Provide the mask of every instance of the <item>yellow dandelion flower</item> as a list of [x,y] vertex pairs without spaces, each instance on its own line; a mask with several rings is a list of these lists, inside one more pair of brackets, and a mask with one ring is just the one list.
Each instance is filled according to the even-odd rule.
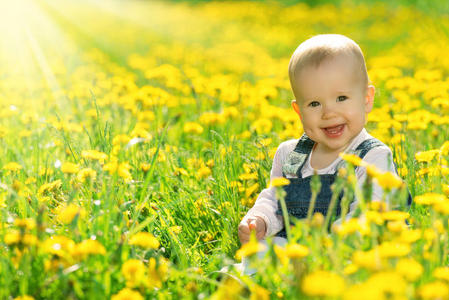
[[60,189],[62,185],[62,182],[59,178],[58,180],[48,183],[44,184],[39,188],[38,193],[41,196],[45,194],[46,193],[50,193]]
[[80,170],[77,175],[77,180],[80,182],[85,182],[88,178],[92,180],[94,180],[96,177],[96,171],[90,168],[84,168]]
[[111,300],[142,300],[144,299],[140,294],[139,292],[133,290],[128,288],[124,288],[116,294],[112,295]]
[[258,176],[258,174],[256,173],[245,173],[240,175],[239,174],[239,179],[243,181],[248,180],[253,180],[251,179],[257,180]]
[[225,118],[234,118],[239,116],[240,114],[240,112],[237,107],[231,106],[227,107],[225,107],[222,114],[223,114]]
[[62,163],[61,170],[63,173],[72,174],[78,173],[79,169],[79,165],[74,163],[68,162]]
[[433,223],[433,228],[435,228],[439,234],[443,234],[445,231],[444,225],[441,219],[436,219]]
[[117,169],[117,172],[120,177],[126,182],[128,182],[132,180],[132,176],[129,170],[131,169],[131,166],[127,163],[120,163]]
[[19,231],[17,230],[9,230],[4,236],[4,242],[8,245],[12,245],[17,244],[19,243],[21,239],[21,235]]
[[353,264],[350,264],[346,266],[343,270],[343,274],[346,275],[350,275],[356,273],[359,269],[357,265]]
[[211,169],[206,166],[202,166],[197,172],[197,173],[200,179],[201,178],[205,178],[211,175]]
[[332,297],[336,297],[342,294],[345,289],[345,283],[344,279],[340,276],[336,274],[330,272],[324,271],[315,271],[305,277],[301,285],[302,289],[304,293],[310,296]]
[[129,244],[139,246],[143,248],[150,249],[158,249],[160,244],[156,237],[150,233],[146,232],[139,232],[131,237],[129,241]]
[[22,166],[19,164],[15,162],[10,162],[3,166],[3,169],[6,170],[12,171],[14,172],[22,169]]
[[278,177],[280,178],[275,178],[270,182],[270,186],[277,187],[285,186],[286,185],[290,184],[290,180],[284,177]]
[[288,244],[285,249],[286,250],[285,253],[287,257],[292,258],[302,258],[308,255],[310,251],[309,250],[307,247],[299,244]]
[[30,177],[25,180],[25,184],[27,185],[37,182],[37,179],[34,177]]
[[261,118],[257,120],[251,125],[251,128],[257,132],[259,134],[265,134],[270,132],[273,126],[271,120],[265,118]]
[[141,163],[140,165],[140,169],[144,172],[146,172],[144,173],[148,172],[151,167],[151,164],[149,163]]
[[440,150],[428,150],[430,151],[426,151],[415,153],[415,159],[419,162],[429,162],[435,158],[440,152]]
[[449,141],[445,141],[441,147],[440,146],[440,151],[442,155],[448,155],[449,153]]
[[23,234],[21,242],[25,245],[36,245],[38,241],[36,236],[31,234]]
[[360,267],[366,268],[366,269],[374,271],[379,270],[383,268],[385,264],[385,261],[381,258],[379,252],[375,249],[371,249],[373,250],[365,251],[355,251],[353,254],[352,259],[353,263]]
[[187,171],[188,170],[183,169],[185,168],[180,168],[176,167],[175,168],[174,174],[177,176],[184,175],[182,176],[187,176],[189,175]]
[[199,118],[199,122],[205,125],[209,125],[220,124],[224,123],[226,120],[224,116],[224,115],[218,113],[212,112],[204,112]]
[[391,271],[384,271],[373,274],[366,282],[370,287],[371,285],[381,291],[383,295],[389,295],[402,296],[406,291],[407,287],[407,283],[401,275],[395,272]]
[[103,165],[103,170],[109,172],[110,175],[114,174],[117,170],[118,166],[118,162],[116,161],[112,161]]
[[312,219],[310,225],[315,228],[319,228],[322,227],[323,223],[324,223],[325,219],[323,214],[319,212],[317,212],[313,214]]
[[259,187],[259,184],[257,183],[254,184],[248,187],[245,191],[245,195],[247,198],[251,196],[254,192],[258,191]]
[[443,215],[449,215],[449,200],[445,199],[447,200],[443,201],[435,202],[432,207],[437,212]]
[[370,176],[371,178],[375,178],[382,175],[382,172],[374,165],[366,165],[366,171],[369,177]]
[[256,284],[253,284],[250,288],[251,293],[250,300],[269,300],[271,292],[268,290]]
[[161,288],[162,286],[162,282],[166,281],[168,279],[169,275],[169,261],[161,256],[158,260],[158,263],[156,263],[156,259],[153,257],[151,257],[148,262],[148,278],[147,285],[152,288]]
[[446,196],[441,194],[433,193],[426,193],[415,197],[414,200],[415,203],[423,205],[432,205],[438,202],[443,202],[446,200]]
[[139,112],[137,117],[139,121],[153,121],[155,119],[155,115],[153,111],[147,110],[145,111]]
[[401,211],[393,210],[391,211],[383,212],[382,215],[383,219],[389,221],[402,221],[407,219],[410,217],[409,213]]
[[369,210],[370,211],[367,211],[365,215],[366,216],[366,220],[368,223],[372,223],[371,222],[378,225],[382,225],[384,224],[384,220],[381,213],[377,211],[373,211]]
[[24,296],[20,296],[13,299],[15,300],[33,300],[35,299],[31,296],[27,295],[22,295]]
[[376,286],[375,285],[368,282],[362,282],[364,283],[355,284],[351,286],[344,292],[343,297],[344,300],[358,300],[362,299],[367,300],[375,300],[384,299],[383,291],[381,290]]
[[86,213],[84,209],[78,205],[77,205],[73,203],[68,204],[70,205],[64,206],[60,206],[57,210],[57,217],[56,219],[60,222],[64,224],[70,224],[76,216],[80,216],[82,219],[86,214]]
[[381,201],[371,201],[373,202],[369,203],[369,208],[374,211],[378,212],[382,212],[386,211],[387,207],[386,203]]
[[406,231],[408,227],[407,225],[404,221],[390,221],[387,223],[387,227],[389,231],[398,233],[404,231],[405,229]]
[[416,260],[408,258],[402,258],[397,262],[396,267],[396,271],[409,281],[413,282],[419,279],[420,278],[422,274],[424,269],[421,264],[416,261]]
[[45,240],[43,244],[43,248],[44,252],[61,257],[66,257],[72,253],[76,245],[74,241],[64,236],[51,236],[51,237]]
[[171,226],[170,228],[169,226],[169,231],[173,233],[174,234],[179,234],[182,230],[182,226]]
[[15,226],[23,228],[27,230],[31,230],[35,228],[36,226],[36,222],[34,219],[28,218],[24,218],[26,219],[16,219],[14,220],[14,224]]
[[449,282],[449,267],[438,267],[432,273],[435,278],[444,280],[448,282]]
[[213,159],[209,159],[206,163],[206,167],[207,165],[210,169],[211,168],[215,165],[215,163]]
[[251,132],[247,130],[244,131],[238,135],[236,136],[240,139],[246,139],[250,137],[251,137]]
[[427,299],[431,300],[436,299],[445,299],[449,298],[449,289],[446,283],[439,281],[435,281],[430,283],[425,284],[418,288],[418,295],[423,299]]
[[353,154],[341,153],[338,155],[344,160],[350,163],[355,166],[360,166],[363,164],[363,160],[358,156]]
[[99,242],[95,240],[89,239],[87,239],[78,244],[75,245],[75,250],[74,248],[73,255],[76,256],[83,257],[87,255],[93,255],[98,254],[102,255],[106,253],[106,250],[103,245]]
[[276,255],[279,260],[283,265],[287,265],[289,260],[286,254],[286,250],[285,248],[278,245],[274,245],[274,250]]
[[40,177],[41,176],[46,176],[51,175],[55,172],[52,169],[43,167],[41,168],[40,168],[38,173]]
[[213,240],[214,238],[214,237],[211,233],[206,231],[204,234],[203,238],[201,239],[205,242],[209,242]]
[[257,160],[265,160],[266,157],[264,153],[262,152],[258,152],[255,158]]
[[[148,279],[147,283],[149,287],[156,288],[161,288],[162,286],[162,279],[159,273],[160,270],[156,266],[156,260],[153,256],[149,259],[148,266]],[[165,270],[163,266],[164,272]]]
[[401,243],[385,242],[383,243],[377,247],[380,256],[385,258],[396,257],[400,257],[405,256],[409,254],[411,250],[411,248],[409,244]]
[[115,146],[119,146],[128,144],[131,139],[131,137],[125,134],[119,134],[113,138],[112,143]]
[[434,229],[430,228],[428,228],[423,231],[423,235],[424,239],[428,241],[432,241],[436,239],[437,238],[437,234],[436,234]]
[[108,156],[104,153],[96,150],[84,150],[81,152],[81,156],[86,159],[94,160],[98,160],[101,164],[102,163],[106,160]]
[[335,225],[335,231],[336,231],[338,235],[343,236],[349,235],[360,231],[361,227],[360,221],[356,218],[352,218],[343,222],[339,225]]
[[241,298],[240,295],[243,289],[243,288],[242,284],[238,281],[230,277],[225,277],[224,282],[220,284],[219,288],[213,293],[209,299],[212,300],[232,300]]
[[139,260],[135,259],[130,259],[125,262],[122,266],[121,271],[126,280],[126,285],[129,287],[133,287],[137,286],[143,281],[145,273],[145,267],[143,262]]
[[394,188],[400,188],[403,184],[403,182],[401,178],[400,178],[396,175],[390,172],[386,172],[381,174],[376,177],[375,178],[378,184],[383,188],[387,190],[390,190]]
[[184,125],[183,129],[185,133],[190,133],[199,134],[203,133],[204,130],[202,126],[199,124],[195,122],[186,122]]
[[406,166],[400,168],[398,168],[398,172],[401,177],[403,177],[407,176],[409,172]]
[[239,260],[240,260],[244,257],[248,257],[260,251],[262,251],[266,249],[265,245],[260,243],[256,240],[255,239],[251,239],[248,243],[244,244],[236,253],[235,257]]
[[262,147],[266,147],[270,145],[272,142],[272,138],[266,138],[259,141],[259,142]]

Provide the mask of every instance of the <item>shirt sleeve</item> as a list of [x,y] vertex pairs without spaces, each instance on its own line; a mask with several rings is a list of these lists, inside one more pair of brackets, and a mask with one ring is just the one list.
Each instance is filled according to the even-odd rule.
[[[275,234],[283,228],[283,221],[282,216],[276,215],[276,212],[278,208],[278,202],[275,195],[275,187],[269,187],[262,190],[255,202],[254,206],[249,210],[244,218],[245,219],[249,217],[261,217],[265,221],[267,228],[265,237],[274,234]],[[291,147],[289,141],[280,144],[274,156],[272,167],[270,174],[270,180],[277,178],[282,177],[282,165]]]
[[[385,146],[374,148],[366,154],[363,160],[369,164],[377,167],[380,171],[385,172],[390,172],[397,175],[396,169],[394,164],[391,150]],[[375,180],[373,183],[372,201],[382,201],[384,192],[383,188],[378,185]],[[358,167],[356,171],[356,175],[358,180],[359,187],[361,188],[367,177],[366,168],[364,167]],[[389,200],[387,197],[387,207],[391,209]]]

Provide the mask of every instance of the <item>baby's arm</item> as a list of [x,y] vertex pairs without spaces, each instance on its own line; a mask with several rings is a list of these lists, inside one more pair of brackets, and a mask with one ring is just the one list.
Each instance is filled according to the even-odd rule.
[[[283,223],[282,216],[276,215],[278,204],[275,194],[275,187],[269,187],[262,190],[257,199],[253,207],[248,212],[241,222],[243,222],[250,217],[260,217],[266,222],[266,236],[274,234],[280,231],[283,227]],[[294,140],[290,140],[280,144],[274,156],[272,167],[270,174],[270,180],[277,178],[282,177],[282,165],[286,157],[293,149],[295,145]]]

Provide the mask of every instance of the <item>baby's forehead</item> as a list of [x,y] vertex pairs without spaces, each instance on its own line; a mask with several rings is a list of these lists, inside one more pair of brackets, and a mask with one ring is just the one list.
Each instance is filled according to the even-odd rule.
[[357,59],[352,56],[343,55],[345,56],[336,56],[328,57],[322,60],[318,63],[311,62],[303,65],[295,72],[296,82],[301,78],[308,77],[312,73],[318,71],[327,72],[330,70],[341,70],[341,76],[347,76],[356,81],[363,77],[363,70],[357,60]]
[[319,66],[310,65],[303,68],[298,72],[296,77],[292,82],[293,91],[297,99],[308,98],[325,91],[332,91],[332,93],[349,93],[353,91],[359,91],[359,88],[363,90],[365,89],[366,85],[363,75],[363,71],[358,68],[356,63],[346,60],[336,60],[331,59],[322,62]]
[[314,57],[313,55],[306,56],[298,67],[298,71],[301,72],[302,69],[313,68],[318,68],[323,65],[327,65],[337,63],[337,64],[342,62],[346,65],[348,65],[356,69],[359,64],[359,60],[358,57],[350,52],[341,52],[337,53],[323,55],[318,55],[318,57]]

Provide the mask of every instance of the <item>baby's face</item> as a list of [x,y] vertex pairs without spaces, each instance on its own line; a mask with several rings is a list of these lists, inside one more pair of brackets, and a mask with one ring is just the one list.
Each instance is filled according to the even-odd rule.
[[316,149],[326,153],[338,153],[343,151],[347,148],[354,137],[358,135],[365,126],[365,115],[371,111],[374,97],[374,86],[366,86],[356,68],[355,63],[350,57],[341,55],[324,61],[317,67],[312,65],[304,68],[300,73],[295,83],[295,94],[297,106],[295,110],[299,109],[301,119],[305,133],[318,144]]

